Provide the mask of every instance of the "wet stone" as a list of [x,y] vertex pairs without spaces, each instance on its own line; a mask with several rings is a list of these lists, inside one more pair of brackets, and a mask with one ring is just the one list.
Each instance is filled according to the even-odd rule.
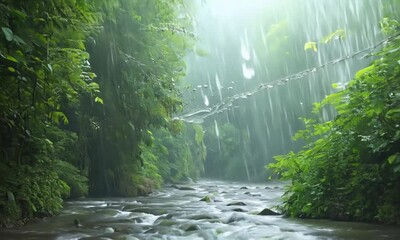
[[204,201],[208,203],[211,202],[211,198],[208,196],[206,196],[201,199],[200,200],[200,201]]
[[197,225],[191,225],[189,226],[184,230],[188,232],[189,231],[196,231],[202,229]]
[[185,186],[181,186],[183,187],[179,187],[176,189],[183,190],[185,191],[186,190],[197,190],[191,187]]
[[103,231],[105,233],[113,233],[116,231],[114,229],[110,227],[106,227]]
[[227,204],[227,206],[245,206],[247,205],[243,202],[234,202]]
[[256,215],[260,215],[267,216],[278,215],[282,215],[278,213],[267,208],[266,208],[264,209]]

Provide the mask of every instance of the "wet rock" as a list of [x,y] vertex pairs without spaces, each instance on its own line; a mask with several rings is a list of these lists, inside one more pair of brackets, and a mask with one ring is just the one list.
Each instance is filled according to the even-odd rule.
[[259,194],[251,194],[252,197],[261,197],[263,195]]
[[211,201],[211,198],[208,196],[206,196],[201,199],[200,200],[200,201],[204,201],[208,203],[212,202]]
[[79,219],[74,219],[74,221],[73,222],[75,227],[81,227],[82,225],[80,223]]
[[239,189],[248,189],[248,187],[244,186]]
[[227,206],[246,206],[246,204],[242,202],[234,202],[227,204]]
[[179,187],[176,189],[183,190],[196,190],[194,188],[186,186],[181,186],[183,187]]
[[186,231],[195,231],[200,230],[200,227],[197,225],[192,225],[188,226],[185,230]]
[[273,189],[271,187],[267,186],[266,185],[265,189]]
[[248,195],[252,194],[250,192],[245,192],[244,194]]
[[226,191],[222,191],[221,194],[226,194],[227,192]]
[[281,215],[281,214],[271,210],[267,208],[264,209],[256,215],[260,215],[267,216],[276,215]]
[[113,233],[116,231],[114,229],[110,227],[106,227],[103,231],[105,233]]

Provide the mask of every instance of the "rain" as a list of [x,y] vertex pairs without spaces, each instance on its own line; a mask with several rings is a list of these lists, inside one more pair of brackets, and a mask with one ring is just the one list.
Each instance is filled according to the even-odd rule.
[[69,0],[21,1],[3,0],[0,4],[0,185],[0,239],[116,239],[197,239],[201,240],[286,239],[314,240],[325,239],[400,239],[400,59],[400,0],[107,0],[85,1]]

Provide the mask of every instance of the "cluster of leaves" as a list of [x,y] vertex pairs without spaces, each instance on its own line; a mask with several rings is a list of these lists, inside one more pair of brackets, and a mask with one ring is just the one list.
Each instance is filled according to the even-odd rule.
[[141,156],[144,165],[141,172],[143,176],[152,179],[156,179],[158,185],[164,182],[178,183],[189,179],[197,180],[203,170],[206,150],[203,141],[204,135],[204,131],[201,125],[192,125],[186,124],[181,126],[183,128],[180,132],[173,135],[166,129],[159,129],[155,131],[155,140],[152,146],[141,145],[142,152]]
[[[80,178],[81,184],[85,185],[85,179],[73,165],[65,167],[67,163],[61,163],[68,155],[73,156],[74,150],[70,143],[76,142],[76,138],[56,127],[68,123],[68,119],[62,109],[66,106],[77,104],[81,94],[95,95],[99,91],[98,85],[93,82],[94,74],[89,71],[87,60],[89,56],[84,47],[85,38],[95,29],[96,19],[90,6],[85,1],[63,1],[57,0],[35,1],[5,1],[0,2],[0,21],[1,25],[0,40],[0,81],[1,85],[0,96],[0,163],[1,167],[0,206],[1,224],[8,224],[18,219],[29,218],[39,215],[57,213],[62,207],[62,197],[67,197],[71,189],[59,173],[65,169],[60,167],[71,170],[69,178]],[[79,194],[84,194],[85,190],[83,186]]]
[[[337,29],[337,30],[323,37],[321,41],[320,42],[324,44],[327,44],[334,40],[340,40],[344,38],[345,38],[345,30],[343,29]],[[317,42],[314,41],[310,41],[305,43],[304,48],[305,51],[311,49],[315,52],[319,51],[318,50],[317,46]]]
[[325,107],[333,106],[337,112],[336,118],[330,122],[319,123],[315,120],[305,119],[306,129],[298,132],[295,137],[305,139],[307,144],[302,151],[281,156],[276,156],[277,162],[268,166],[285,179],[291,179],[292,183],[288,188],[284,196],[283,211],[289,216],[312,218],[327,218],[344,220],[375,221],[387,223],[400,223],[400,206],[398,200],[400,196],[400,64],[400,40],[398,36],[376,55],[380,58],[370,66],[358,72],[346,89],[330,95],[320,103],[315,104],[314,113],[318,113]]
[[[0,106],[0,153],[1,157],[0,210],[2,223],[8,224],[18,219],[34,217],[43,214],[54,214],[60,211],[62,198],[86,196],[89,186],[91,194],[100,196],[142,194],[159,184],[162,171],[153,164],[160,159],[151,158],[150,146],[157,141],[150,130],[164,127],[172,131],[179,132],[179,125],[169,119],[171,114],[181,108],[180,92],[174,87],[184,75],[185,66],[182,59],[193,36],[187,29],[189,23],[185,17],[177,17],[184,6],[182,1],[132,1],[124,0],[102,1],[47,0],[43,1],[1,1],[0,6],[0,69],[1,73]],[[165,130],[160,136],[163,146],[171,142],[170,159],[177,157],[177,161],[165,159],[165,166],[177,171],[164,176],[179,179],[195,171],[190,148],[179,148]],[[140,152],[141,147],[149,160],[141,165]],[[180,143],[184,143],[183,137],[177,137]]]

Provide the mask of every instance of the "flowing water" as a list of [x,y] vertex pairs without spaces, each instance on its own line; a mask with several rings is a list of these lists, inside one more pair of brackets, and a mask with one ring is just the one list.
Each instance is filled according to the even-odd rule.
[[[0,230],[0,239],[101,239],[361,239],[400,239],[400,228],[395,226],[388,226],[346,222],[336,222],[324,220],[307,220],[291,219],[280,216],[262,216],[256,214],[265,208],[272,208],[280,203],[280,198],[283,192],[284,184],[276,182],[263,184],[231,183],[219,181],[204,180],[197,183],[175,186],[168,186],[146,197],[130,198],[96,199],[88,199],[66,202],[64,210],[60,216],[38,220],[22,227]],[[75,228],[74,219],[79,219],[82,226]],[[199,201],[205,196],[210,198],[211,202]],[[238,202],[244,203],[240,205],[227,205]]]

